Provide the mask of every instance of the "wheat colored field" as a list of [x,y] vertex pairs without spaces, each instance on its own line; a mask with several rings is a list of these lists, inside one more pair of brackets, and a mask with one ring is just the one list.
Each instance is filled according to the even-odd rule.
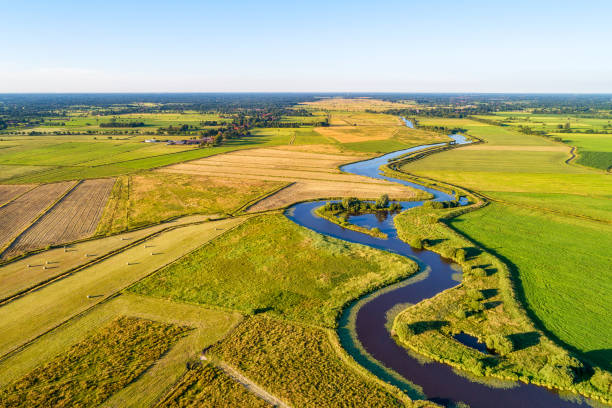
[[43,185],[29,191],[10,203],[0,208],[0,222],[2,226],[0,229],[0,248],[7,246],[10,242],[27,228],[43,211],[47,209],[65,193],[70,188],[74,186],[75,182],[64,182],[52,184]]
[[37,222],[20,235],[3,255],[4,258],[10,258],[32,250],[82,239],[91,236],[95,231],[114,183],[114,179],[96,179],[83,181]]
[[297,183],[255,205],[251,210],[265,210],[282,207],[294,202],[318,198],[337,197],[347,194],[363,198],[374,198],[386,193],[393,197],[409,199],[417,196],[416,190],[393,183],[355,175],[344,174],[337,168],[342,164],[356,160],[365,156],[353,156],[312,153],[275,149],[255,149],[225,154],[181,164],[170,166],[160,170],[164,172],[203,175],[215,177],[283,181]]
[[0,207],[3,206],[20,195],[23,194],[34,187],[33,185],[0,185]]

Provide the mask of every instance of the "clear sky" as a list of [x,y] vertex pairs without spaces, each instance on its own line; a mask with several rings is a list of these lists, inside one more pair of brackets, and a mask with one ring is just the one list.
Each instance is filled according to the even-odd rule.
[[0,92],[175,92],[259,91],[468,92],[612,92],[612,0],[452,1],[421,0],[383,1],[369,0],[242,1],[132,0],[24,1],[0,0]]

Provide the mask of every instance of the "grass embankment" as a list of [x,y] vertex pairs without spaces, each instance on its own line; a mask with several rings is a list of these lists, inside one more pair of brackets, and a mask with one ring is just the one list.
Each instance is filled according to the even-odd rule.
[[87,406],[98,405],[136,379],[171,347],[189,329],[146,320],[124,317],[116,320],[89,336],[49,362],[37,368],[3,390],[0,395],[0,406],[5,407],[40,406]]
[[[513,284],[512,274],[506,265],[442,223],[438,218],[450,218],[466,209],[435,210],[424,208],[414,208],[396,217],[396,224],[401,238],[415,246],[421,245],[461,264],[464,270],[463,283],[432,298],[410,307],[396,317],[393,328],[401,344],[434,359],[450,364],[478,376],[487,376],[534,383],[575,392],[598,399],[610,400],[610,374],[579,360],[575,354],[569,353],[552,341],[533,324],[521,306],[520,297]],[[454,340],[451,334],[467,333],[476,337],[498,352],[497,356],[485,355]],[[467,217],[487,211],[487,208],[462,216]]]
[[281,215],[266,215],[252,218],[227,234],[197,250],[180,261],[165,268],[134,286],[131,290],[140,294],[229,308],[247,313],[257,313],[266,312],[289,319],[294,319],[330,327],[335,327],[337,316],[344,304],[362,294],[410,275],[418,269],[415,263],[400,256],[386,254],[380,251],[322,236],[293,223]]
[[421,401],[412,403],[407,398],[391,387],[384,387],[373,378],[366,377],[342,360],[330,341],[330,336],[324,329],[299,325],[294,323],[284,322],[261,316],[250,318],[221,343],[213,347],[209,352],[212,356],[239,368],[250,378],[293,406],[306,407],[374,406],[434,406],[434,404]]
[[278,189],[284,183],[271,181],[214,177],[156,172],[149,172],[139,174],[119,177],[113,189],[111,196],[97,230],[98,235],[110,234],[161,222],[175,217],[197,214],[218,214],[229,213],[266,192]]
[[248,407],[259,408],[270,407],[270,405],[263,400],[247,391],[243,385],[239,384],[233,379],[219,369],[210,364],[205,364],[200,366],[196,366],[186,372],[178,387],[159,404],[155,406],[159,408],[192,407],[214,408],[223,407]]

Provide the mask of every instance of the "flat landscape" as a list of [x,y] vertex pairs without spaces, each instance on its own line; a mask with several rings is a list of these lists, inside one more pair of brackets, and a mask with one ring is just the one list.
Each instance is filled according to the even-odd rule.
[[[115,95],[0,98],[0,407],[94,406],[111,407],[459,407],[519,406],[550,407],[608,406],[612,402],[611,329],[612,180],[608,162],[612,137],[612,107],[607,99],[532,95],[484,95],[374,94],[370,95],[252,94]],[[412,147],[415,152],[391,154],[370,169],[366,160]],[[455,143],[448,135],[464,134],[467,143]],[[323,213],[314,210],[332,200]],[[353,162],[350,173],[339,168]]]

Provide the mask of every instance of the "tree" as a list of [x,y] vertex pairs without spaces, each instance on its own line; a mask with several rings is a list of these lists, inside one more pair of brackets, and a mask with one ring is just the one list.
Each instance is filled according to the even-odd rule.
[[376,200],[376,208],[387,208],[389,204],[389,198],[387,194],[384,194],[380,196],[378,200]]

